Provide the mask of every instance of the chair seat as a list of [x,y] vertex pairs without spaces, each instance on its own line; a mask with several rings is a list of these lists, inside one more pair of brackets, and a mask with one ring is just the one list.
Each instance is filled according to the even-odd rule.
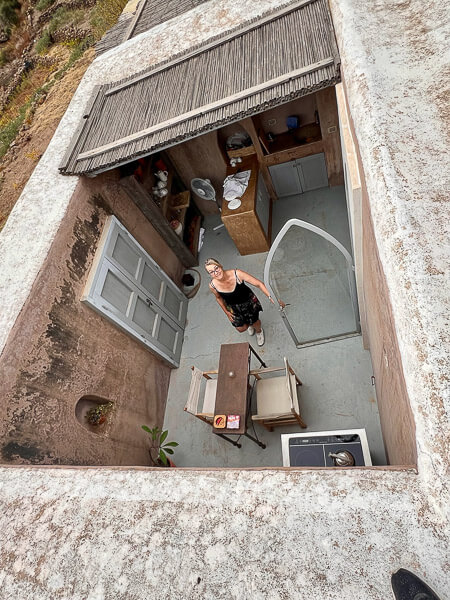
[[[257,414],[251,418],[280,417],[292,415],[291,408],[291,403],[287,387],[287,382],[286,377],[260,378],[256,384]],[[293,395],[294,409],[299,414],[299,407],[297,393],[297,388],[295,375],[289,373]]]
[[215,406],[217,387],[217,379],[209,379],[206,381],[206,385],[204,399],[202,413],[203,415],[214,416]]

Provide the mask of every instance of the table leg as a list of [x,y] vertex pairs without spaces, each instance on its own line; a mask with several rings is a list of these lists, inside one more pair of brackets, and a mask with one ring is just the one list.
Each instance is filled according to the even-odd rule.
[[[267,366],[257,353],[255,351],[251,345],[249,343],[249,347],[252,354],[253,353],[259,361],[261,367],[266,368]],[[249,356],[249,360],[250,362],[250,358]]]
[[244,435],[253,441],[262,448],[265,449],[266,447],[266,445],[262,442],[248,433],[249,432],[245,432]]
[[217,434],[219,437],[227,441],[233,445],[239,448],[241,448],[241,444],[240,444],[236,441],[229,438],[222,434]]

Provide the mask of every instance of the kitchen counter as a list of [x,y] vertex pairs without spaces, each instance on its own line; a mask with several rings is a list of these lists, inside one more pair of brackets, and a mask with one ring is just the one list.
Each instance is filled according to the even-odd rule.
[[237,209],[233,210],[229,209],[228,204],[224,199],[222,205],[222,211],[221,215],[223,223],[241,255],[245,255],[268,251],[270,246],[270,243],[258,216],[256,208],[258,191],[258,183],[259,169],[256,154],[243,159],[242,163],[227,169],[227,176],[234,174],[241,171],[252,170],[247,188],[241,198],[241,204]]

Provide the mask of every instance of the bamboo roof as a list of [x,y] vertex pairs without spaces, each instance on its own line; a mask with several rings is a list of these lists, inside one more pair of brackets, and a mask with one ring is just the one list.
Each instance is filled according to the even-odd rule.
[[339,82],[339,60],[330,16],[326,0],[299,0],[280,10],[274,11],[246,25],[237,31],[228,32],[213,40],[184,54],[127,79],[98,87],[89,102],[83,119],[60,167],[61,172],[67,174],[97,173],[163,149],[211,130]]
[[133,13],[124,11],[121,15],[116,25],[110,29],[96,45],[96,54],[99,55],[142,33],[147,31],[160,24],[184,13],[207,1],[208,0],[166,0],[163,2],[160,0],[140,0],[135,12]]

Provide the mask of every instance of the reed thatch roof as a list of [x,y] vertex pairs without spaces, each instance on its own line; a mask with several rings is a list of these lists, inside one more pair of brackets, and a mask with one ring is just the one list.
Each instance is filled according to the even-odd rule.
[[219,37],[182,55],[125,80],[98,87],[89,103],[83,120],[59,169],[66,174],[97,173],[168,147],[208,131],[329,86],[339,81],[339,60],[330,16],[326,0],[299,0],[282,9],[270,13],[236,31],[224,33]]

